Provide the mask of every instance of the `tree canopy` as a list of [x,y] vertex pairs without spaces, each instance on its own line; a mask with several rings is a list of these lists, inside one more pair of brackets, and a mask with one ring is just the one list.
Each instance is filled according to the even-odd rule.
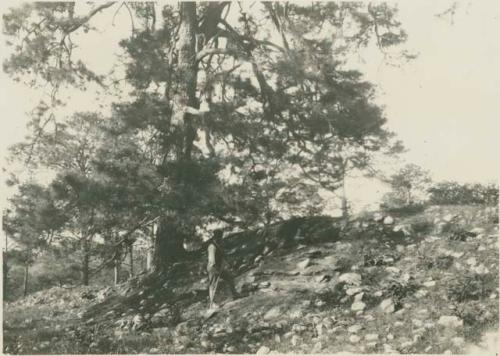
[[[3,16],[4,30],[11,46],[10,56],[4,63],[4,72],[33,87],[50,86],[50,100],[41,102],[31,122],[32,134],[28,141],[17,146],[26,162],[52,168],[58,173],[52,185],[60,197],[79,211],[71,217],[98,235],[113,228],[125,235],[158,219],[159,226],[156,239],[156,267],[161,268],[182,255],[182,241],[196,236],[197,229],[211,222],[223,222],[242,227],[279,220],[286,213],[318,213],[296,189],[307,189],[311,198],[321,189],[337,191],[349,169],[367,170],[374,155],[397,152],[402,146],[385,126],[386,120],[382,109],[374,103],[374,87],[357,71],[344,68],[345,59],[359,48],[374,43],[388,55],[410,56],[398,46],[405,41],[406,35],[397,19],[397,9],[384,3],[304,3],[258,2],[250,4],[223,2],[157,4],[152,2],[130,3],[103,3],[39,2],[13,8]],[[129,11],[132,29],[130,36],[120,42],[123,53],[119,61],[130,93],[112,105],[111,114],[77,112],[66,121],[55,114],[55,108],[64,104],[58,93],[68,87],[87,89],[92,81],[111,93],[117,84],[85,63],[85,56],[78,52],[77,38],[98,31],[93,20],[99,14],[112,13]],[[312,205],[321,206],[319,194]]]

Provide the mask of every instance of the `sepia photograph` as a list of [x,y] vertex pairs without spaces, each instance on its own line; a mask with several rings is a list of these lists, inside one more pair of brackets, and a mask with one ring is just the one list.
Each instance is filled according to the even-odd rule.
[[500,39],[500,2],[496,0],[336,1],[33,1],[1,0],[0,49],[0,195],[2,263],[2,355],[165,354],[498,354],[500,347],[499,315]]

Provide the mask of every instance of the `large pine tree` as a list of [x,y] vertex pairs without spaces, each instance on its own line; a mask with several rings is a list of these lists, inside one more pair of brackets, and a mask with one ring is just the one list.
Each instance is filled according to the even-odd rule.
[[[158,218],[154,265],[158,271],[184,255],[183,241],[196,235],[196,228],[209,221],[224,221],[234,224],[269,223],[280,216],[273,208],[271,202],[297,202],[283,197],[290,196],[293,182],[308,182],[319,188],[335,190],[341,185],[348,162],[364,169],[372,154],[390,146],[392,136],[386,129],[382,110],[373,103],[373,89],[358,72],[342,69],[345,59],[360,47],[374,43],[385,51],[403,42],[406,36],[396,18],[396,9],[385,4],[319,2],[303,3],[262,2],[251,5],[227,2],[182,2],[177,5],[158,5],[154,3],[42,3],[26,4],[12,9],[3,16],[4,31],[10,38],[11,54],[4,64],[4,71],[32,86],[49,84],[52,89],[50,101],[30,123],[33,131],[27,156],[40,149],[41,133],[53,128],[56,135],[58,126],[53,108],[62,104],[58,95],[66,86],[86,88],[92,81],[111,90],[111,83],[75,55],[76,36],[93,30],[93,19],[100,14],[129,10],[134,26],[132,34],[120,43],[127,55],[125,62],[126,81],[131,87],[130,99],[115,103],[107,130],[108,138],[101,142],[95,165],[98,173],[106,177],[109,188],[136,186],[141,178],[115,166],[126,156],[150,163],[154,170],[152,183],[137,189],[125,189],[126,194],[147,196],[152,203],[137,198],[121,200],[121,208],[130,207],[139,200],[144,208],[137,211],[136,222],[145,223],[152,218]],[[111,199],[101,204],[110,211],[120,208]],[[120,142],[112,147],[110,133]]]

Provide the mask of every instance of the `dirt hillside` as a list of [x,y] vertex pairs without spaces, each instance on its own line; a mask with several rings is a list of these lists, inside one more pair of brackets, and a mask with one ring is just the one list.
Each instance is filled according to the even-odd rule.
[[361,352],[380,353],[459,353],[481,350],[491,346],[492,331],[498,330],[498,276],[498,209],[477,206],[439,206],[409,215],[390,215],[378,212],[358,216],[349,222],[327,217],[294,219],[265,229],[232,235],[223,242],[242,297],[233,301],[225,285],[220,285],[216,303],[220,306],[213,315],[208,314],[204,252],[194,252],[189,260],[176,264],[164,275],[139,275],[134,280],[112,288],[100,289],[89,287],[55,288],[37,293],[17,302],[4,304],[4,353],[208,353],[215,352],[238,353],[281,353],[288,352],[311,353]]

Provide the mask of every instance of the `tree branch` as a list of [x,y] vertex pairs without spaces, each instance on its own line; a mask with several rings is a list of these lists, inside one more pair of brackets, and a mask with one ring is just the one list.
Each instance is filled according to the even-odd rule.
[[117,2],[111,1],[113,2],[108,2],[99,6],[92,10],[85,16],[76,19],[78,21],[71,26],[63,30],[67,34],[68,34],[75,31],[85,24],[86,23],[94,16],[98,13],[105,9],[110,7],[116,3]]

